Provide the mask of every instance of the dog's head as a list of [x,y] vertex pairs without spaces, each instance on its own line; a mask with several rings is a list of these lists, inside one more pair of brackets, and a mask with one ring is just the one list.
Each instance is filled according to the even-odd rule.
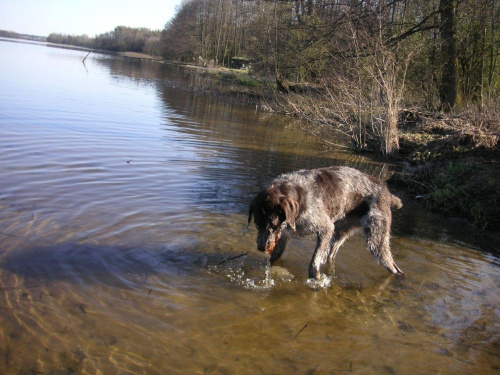
[[296,229],[295,222],[298,216],[299,210],[299,205],[297,201],[282,193],[280,190],[271,186],[258,194],[253,200],[250,205],[249,211],[248,224],[252,222],[252,215],[258,231],[257,244],[258,250],[264,252],[268,255],[272,253],[285,228],[289,228],[294,232]]

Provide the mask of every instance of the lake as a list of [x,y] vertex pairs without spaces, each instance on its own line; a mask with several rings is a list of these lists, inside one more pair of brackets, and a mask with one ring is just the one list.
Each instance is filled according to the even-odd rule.
[[392,245],[395,261],[405,271],[406,279],[396,278],[375,263],[365,249],[363,237],[353,237],[340,250],[330,285],[315,290],[307,284],[307,268],[315,243],[314,239],[293,240],[268,277],[265,256],[256,250],[256,230],[251,225],[247,230],[248,204],[258,191],[277,174],[302,169],[344,164],[381,177],[391,166],[381,161],[329,148],[321,139],[301,130],[299,123],[205,93],[203,77],[168,64],[93,53],[82,63],[87,52],[1,39],[0,54],[0,374],[394,374],[480,374],[500,371],[500,289],[498,244],[468,225],[428,213],[401,191],[390,189],[404,200],[404,207],[394,214]]

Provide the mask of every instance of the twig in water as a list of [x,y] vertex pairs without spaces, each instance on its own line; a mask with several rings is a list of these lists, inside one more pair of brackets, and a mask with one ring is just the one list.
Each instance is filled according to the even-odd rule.
[[247,251],[246,253],[242,253],[236,256],[230,257],[223,260],[218,263],[217,262],[217,267],[218,266],[229,261],[245,256],[250,252]]
[[89,51],[87,55],[86,55],[82,61],[82,63],[85,63],[86,58],[90,55],[91,51]]
[[297,333],[293,338],[291,341],[294,341],[299,335],[308,325],[309,324],[305,324]]

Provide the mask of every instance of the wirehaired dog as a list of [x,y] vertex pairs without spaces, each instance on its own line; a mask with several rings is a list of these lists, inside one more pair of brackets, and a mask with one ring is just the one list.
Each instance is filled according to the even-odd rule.
[[282,255],[289,240],[292,235],[302,236],[312,234],[317,235],[317,244],[309,266],[309,278],[320,279],[320,269],[328,261],[332,262],[343,243],[352,235],[363,228],[368,250],[390,273],[404,275],[394,261],[390,249],[391,207],[402,208],[402,203],[399,198],[391,194],[384,183],[378,179],[348,167],[331,167],[326,168],[299,171],[279,176],[257,195],[250,204],[248,224],[252,222],[252,215],[258,231],[257,242],[258,250],[267,254],[273,264]]

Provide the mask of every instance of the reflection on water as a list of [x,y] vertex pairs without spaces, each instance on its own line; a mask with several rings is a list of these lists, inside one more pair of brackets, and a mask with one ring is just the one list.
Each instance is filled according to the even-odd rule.
[[275,175],[292,170],[337,164],[355,166],[377,176],[384,172],[383,164],[358,156],[324,149],[321,141],[303,132],[288,119],[274,117],[197,92],[200,76],[182,74],[177,68],[163,64],[91,54],[82,65],[83,52],[0,41],[0,373],[17,374],[101,373],[105,374],[226,373],[302,373],[315,374],[348,373],[489,373],[500,370],[499,286],[497,244],[478,239],[473,229],[461,227],[425,212],[406,198],[404,208],[395,214],[393,244],[395,258],[406,274],[405,280],[392,277],[369,257],[359,236],[345,244],[329,277],[330,286],[313,290],[307,284],[307,267],[314,245],[313,240],[293,240],[282,260],[267,273],[266,258],[255,250],[255,230],[247,227],[247,206],[253,194]]

